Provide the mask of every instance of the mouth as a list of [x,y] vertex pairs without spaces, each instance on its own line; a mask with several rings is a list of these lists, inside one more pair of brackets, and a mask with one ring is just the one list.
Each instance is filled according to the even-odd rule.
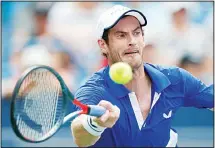
[[124,55],[129,55],[138,54],[140,52],[137,50],[128,50],[124,52]]

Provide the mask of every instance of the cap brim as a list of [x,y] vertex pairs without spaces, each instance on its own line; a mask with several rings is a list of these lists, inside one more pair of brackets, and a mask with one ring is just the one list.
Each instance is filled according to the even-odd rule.
[[110,29],[111,28],[115,26],[120,20],[122,18],[127,15],[133,16],[137,18],[137,19],[140,23],[141,26],[146,26],[147,24],[147,20],[145,16],[144,16],[142,12],[135,10],[131,10],[124,12],[113,24],[108,27],[104,28],[104,30]]

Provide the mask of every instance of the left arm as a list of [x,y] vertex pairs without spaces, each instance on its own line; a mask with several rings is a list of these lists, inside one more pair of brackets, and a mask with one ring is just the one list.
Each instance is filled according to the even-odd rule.
[[183,69],[180,69],[181,74],[182,76],[184,87],[184,101],[183,105],[186,106],[190,106],[200,108],[206,108],[213,109],[214,107],[214,93],[213,95],[214,86],[213,84],[209,86],[206,86],[202,81],[197,78],[193,76],[187,71]]

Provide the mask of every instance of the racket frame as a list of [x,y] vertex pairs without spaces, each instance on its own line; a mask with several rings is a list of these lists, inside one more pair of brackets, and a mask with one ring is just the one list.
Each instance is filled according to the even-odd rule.
[[[10,119],[12,128],[16,135],[21,139],[27,142],[36,143],[42,142],[52,137],[60,128],[63,123],[65,115],[66,115],[66,110],[68,102],[68,97],[71,101],[72,100],[75,98],[68,89],[63,80],[61,76],[52,68],[48,66],[42,65],[36,65],[34,66],[33,66],[24,71],[20,78],[17,82],[13,91],[11,103],[10,112]],[[62,89],[63,100],[63,109],[62,114],[59,119],[49,132],[40,139],[36,141],[23,136],[17,128],[16,123],[16,119],[14,118],[16,97],[22,84],[25,79],[31,72],[41,68],[43,68],[51,72],[58,80]],[[73,98],[69,98],[72,97],[73,97]]]

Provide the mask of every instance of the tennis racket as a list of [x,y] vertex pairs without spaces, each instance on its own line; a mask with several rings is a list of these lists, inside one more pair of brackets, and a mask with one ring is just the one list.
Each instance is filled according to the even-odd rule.
[[[99,117],[104,114],[106,110],[103,107],[94,105],[87,105],[83,104],[74,98],[73,94],[69,90],[62,78],[53,68],[47,66],[37,65],[29,68],[23,73],[21,77],[17,82],[15,88],[13,92],[11,104],[11,113],[10,117],[11,119],[12,127],[16,135],[21,139],[25,141],[35,143],[44,141],[51,137],[60,129],[61,125],[67,122],[72,120],[81,114],[87,114],[93,116]],[[81,109],[72,113],[71,113],[66,116],[66,106],[68,102],[68,99],[72,101],[73,104],[78,106]]]

